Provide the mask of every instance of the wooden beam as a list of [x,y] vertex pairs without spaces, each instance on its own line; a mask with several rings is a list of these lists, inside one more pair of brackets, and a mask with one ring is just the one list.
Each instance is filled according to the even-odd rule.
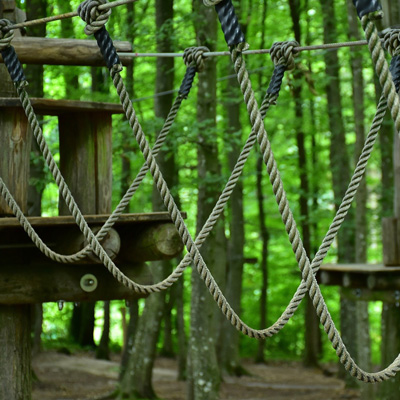
[[351,289],[365,289],[382,291],[383,290],[400,290],[400,267],[386,267],[382,265],[354,264],[339,265],[328,264],[321,266],[321,267],[317,275],[318,280],[323,284],[333,286],[339,286]]
[[[98,265],[85,265],[81,266],[57,264],[47,265],[39,265],[32,263],[5,269],[1,271],[0,290],[0,304],[28,304],[57,301],[61,300],[75,302],[121,299],[136,299],[145,296],[135,293],[116,281],[106,268]],[[130,278],[141,284],[152,284],[152,278],[149,268],[143,263],[127,263],[119,268]],[[87,274],[93,275],[97,281],[97,286],[94,291],[88,292],[82,289],[81,280]]]
[[[57,116],[71,112],[89,113],[94,112],[107,112],[111,114],[120,114],[124,113],[122,105],[116,103],[96,102],[89,101],[67,100],[62,99],[60,100],[41,98],[30,98],[33,108],[38,115],[53,115]],[[17,108],[22,110],[21,104],[19,98],[0,97],[0,108]]]
[[[67,39],[60,39],[29,37],[28,36],[13,39],[12,43],[21,62],[25,64],[69,65],[82,66],[105,66],[105,63],[95,40]],[[133,62],[131,57],[124,56],[123,52],[132,52],[132,45],[126,41],[113,41],[123,65],[129,65]],[[0,63],[4,62],[0,54]]]
[[[139,213],[121,214],[121,215],[115,225],[128,225],[137,223],[160,222],[167,222],[172,220],[168,212],[154,212],[152,213]],[[72,226],[76,225],[75,219],[71,216],[58,216],[56,217],[27,217],[28,220],[34,228],[52,226],[63,227]],[[109,214],[101,214],[97,215],[89,214],[85,214],[84,216],[88,224],[99,225],[104,224],[109,216]],[[0,218],[0,229],[9,228],[18,228],[22,229],[21,225],[15,217],[8,218]],[[181,214],[183,218],[187,218],[187,214],[183,211]]]
[[182,252],[184,246],[175,225],[171,223],[164,223],[162,224],[154,224],[146,226],[137,233],[137,235],[127,234],[128,233],[122,234],[120,257],[125,260],[132,261],[151,261],[174,258]]

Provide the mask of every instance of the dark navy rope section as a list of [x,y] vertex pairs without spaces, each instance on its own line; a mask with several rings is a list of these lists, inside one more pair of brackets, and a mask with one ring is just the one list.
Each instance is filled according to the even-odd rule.
[[399,91],[400,87],[400,56],[398,55],[393,57],[392,58],[390,66],[390,71],[392,75],[392,78],[396,88],[396,91]]
[[234,7],[231,0],[224,0],[215,6],[221,25],[222,30],[224,34],[228,46],[233,46],[245,42],[245,37],[240,27],[238,19],[236,15]]
[[182,97],[187,98],[191,89],[197,69],[195,66],[189,66],[186,70],[186,72],[179,90],[179,93]]
[[379,0],[353,0],[353,3],[356,8],[358,15],[360,19],[364,16],[370,13],[383,10]]
[[1,52],[2,58],[3,56],[4,63],[10,75],[13,82],[17,83],[22,81],[26,81],[26,79],[22,66],[20,62],[13,46],[9,46]]
[[267,90],[267,94],[272,95],[278,94],[280,91],[284,75],[285,72],[287,68],[286,65],[280,64],[281,65],[276,65],[273,71],[273,73],[269,86]]
[[111,69],[115,64],[121,64],[120,59],[117,53],[117,51],[109,34],[105,27],[103,27],[94,33],[96,39],[101,52],[108,68]]

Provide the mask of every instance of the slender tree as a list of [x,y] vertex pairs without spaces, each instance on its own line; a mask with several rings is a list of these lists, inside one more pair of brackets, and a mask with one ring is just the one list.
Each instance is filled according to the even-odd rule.
[[[308,203],[309,191],[309,183],[305,144],[305,133],[303,129],[304,121],[302,90],[303,86],[303,75],[299,68],[295,68],[293,73],[295,81],[293,85],[293,94],[295,105],[296,139],[298,154],[298,163],[300,179],[300,186],[299,205],[301,216],[301,223],[302,237],[304,248],[309,257],[311,256],[311,247],[310,213]],[[315,310],[310,299],[307,295],[306,300],[306,312],[305,319],[306,325],[304,363],[307,366],[318,366],[319,346],[320,341],[318,323]],[[297,42],[301,43],[301,30],[300,21],[301,13],[300,0],[289,0],[294,35]]]
[[[364,90],[363,67],[362,56],[358,49],[350,48],[351,60],[353,99],[356,140],[355,147],[355,161],[356,163],[362,150],[365,138],[364,113]],[[367,239],[368,235],[367,222],[367,192],[366,179],[364,178],[360,183],[355,199],[356,203],[355,213],[356,235],[355,251],[356,249],[355,260],[358,263],[367,263]],[[369,331],[368,302],[357,301],[355,305],[356,312],[357,344],[357,359],[363,369],[370,370],[371,366],[371,351]],[[347,0],[349,32],[349,40],[361,40],[359,28],[359,22],[352,0]],[[363,399],[373,399],[373,388],[365,385],[360,385]]]
[[[264,204],[263,177],[263,166],[264,166],[262,154],[258,153],[256,164],[256,172],[257,176],[256,181],[257,200],[259,217],[260,238],[262,242],[262,248],[260,266],[262,277],[262,281],[260,299],[260,329],[266,328],[268,319],[267,316],[267,303],[268,297],[267,293],[268,285],[268,252],[269,232],[266,223],[266,213]],[[265,34],[267,11],[267,0],[264,0],[262,7],[261,18],[261,30],[260,49],[265,48]],[[257,352],[255,360],[260,363],[266,362],[264,353],[265,345],[265,340],[258,340]],[[260,88],[262,86],[263,74],[260,72],[258,79]]]
[[[216,347],[216,336],[215,305],[197,271],[193,269],[191,281],[192,285],[191,302],[191,317],[188,353],[188,400],[217,400],[220,380],[220,374],[217,362]],[[210,212],[218,194],[219,185],[216,185],[216,177],[220,176],[220,169],[216,139],[216,66],[215,59],[207,60],[204,71],[199,74],[197,105],[197,118],[199,127],[198,144],[198,177],[199,181],[198,198],[197,231],[202,226]],[[201,0],[194,0],[195,22],[198,43],[207,46],[210,50],[214,49],[217,36],[217,26],[215,10],[210,7],[204,7]],[[207,241],[202,247],[202,254],[205,261],[209,263],[213,273],[218,274],[215,268],[222,266],[218,256],[224,253],[224,249],[218,246],[218,232],[220,228],[216,226]]]
[[[143,313],[140,317],[133,345],[127,367],[121,381],[121,398],[131,397],[152,399],[156,397],[152,384],[152,374],[156,353],[156,349],[164,307],[166,293],[163,291],[152,295],[147,299]],[[171,39],[172,35],[173,0],[156,0],[157,52],[172,52],[172,47]],[[157,58],[156,93],[172,90],[174,81],[174,58]],[[172,188],[175,168],[175,163],[170,152],[161,151],[158,156],[158,161],[161,170],[168,184]],[[172,94],[155,98],[155,114],[157,118],[165,120],[172,105]],[[155,281],[161,281],[169,273],[171,266],[170,261],[157,261],[152,263],[152,270]],[[153,208],[157,211],[164,208],[158,191],[154,187],[153,194]],[[170,140],[167,144],[171,145]]]
[[[228,244],[227,271],[227,276],[225,292],[228,301],[234,309],[240,311],[241,303],[243,271],[244,257],[244,226],[243,203],[243,182],[239,180],[231,196],[230,203],[231,214],[230,227],[230,236]],[[242,102],[238,83],[232,65],[229,63],[229,68],[228,75],[234,76],[228,80],[227,86],[225,108],[227,112],[228,121],[227,140],[230,150],[228,154],[228,159],[230,170],[234,168],[237,159],[240,153],[242,140],[242,128],[240,120],[240,106]],[[240,364],[239,344],[240,338],[239,333],[226,319],[221,326],[224,331],[223,335],[220,364],[224,372],[230,375],[240,375],[244,372]]]
[[[335,205],[337,209],[345,193],[350,177],[350,162],[346,144],[345,133],[342,111],[342,103],[340,87],[339,62],[337,50],[324,52],[324,56],[326,68],[326,76],[327,106],[329,121],[329,127],[331,139],[330,146],[330,165],[332,176]],[[350,209],[346,219],[343,224],[337,238],[338,248],[338,262],[355,262],[355,256],[354,209]],[[356,333],[354,327],[354,321],[356,318],[355,302],[345,299],[342,295],[341,300],[341,330],[343,338],[351,354],[355,354],[356,350]],[[333,0],[320,0],[322,10],[323,20],[324,39],[325,43],[329,43],[337,41],[337,35],[336,28],[337,24]],[[347,383],[354,385],[354,379],[348,378],[346,373]]]

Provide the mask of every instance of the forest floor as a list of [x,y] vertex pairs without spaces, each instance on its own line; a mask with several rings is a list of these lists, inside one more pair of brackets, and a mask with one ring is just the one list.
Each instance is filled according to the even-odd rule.
[[[239,377],[227,377],[222,385],[220,395],[220,400],[252,400],[259,399],[278,400],[282,399],[305,400],[360,400],[359,391],[344,389],[344,382],[332,376],[327,376],[318,370],[304,368],[300,363],[292,362],[274,362],[266,365],[244,362],[244,366],[251,375]],[[99,399],[116,388],[119,366],[119,361],[116,357],[111,361],[95,360],[92,354],[84,353],[69,355],[62,354],[55,352],[43,352],[34,358],[33,367],[38,380],[34,383],[33,400],[68,400]],[[172,359],[159,358],[156,362],[154,373],[154,389],[161,400],[185,400],[185,382],[177,382],[177,363]]]

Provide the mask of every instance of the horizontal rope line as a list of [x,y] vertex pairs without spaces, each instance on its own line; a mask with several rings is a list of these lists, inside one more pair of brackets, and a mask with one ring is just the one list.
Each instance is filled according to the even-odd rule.
[[[317,45],[303,46],[295,47],[293,52],[298,52],[315,50],[334,49],[342,48],[347,47],[352,47],[363,46],[367,44],[367,40],[361,40],[359,41],[355,41],[334,43],[330,43]],[[157,57],[161,58],[176,57],[183,57],[183,53],[144,53],[126,52],[122,52],[118,54],[121,56],[134,58],[145,57]],[[204,52],[203,55],[205,57],[226,56],[230,56],[231,53],[228,51],[221,51],[217,52]],[[257,50],[247,50],[242,53],[246,55],[259,54],[269,54],[271,49],[259,49]]]
[[[50,22],[59,20],[66,19],[78,16],[78,14],[75,10],[74,12],[68,12],[70,13],[61,14],[49,17],[42,18],[23,22],[15,24],[11,26],[5,27],[2,30],[5,32],[16,29],[37,25]],[[137,0],[117,0],[110,3],[106,3],[98,6],[98,10],[105,10],[113,8],[122,5],[139,1]]]

